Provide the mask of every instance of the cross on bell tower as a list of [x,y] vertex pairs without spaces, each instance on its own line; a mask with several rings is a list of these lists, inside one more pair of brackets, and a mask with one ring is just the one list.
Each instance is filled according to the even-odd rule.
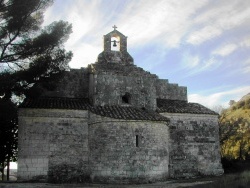
[[117,26],[115,25],[111,28],[115,28],[113,29],[116,30]]
[[[111,46],[113,42],[113,46],[111,48],[113,47],[113,49],[117,47],[117,43],[119,43],[118,39],[115,38],[112,42],[111,40]],[[114,32],[116,30],[117,26],[115,25],[111,28],[114,28]],[[116,51],[117,51],[117,50],[116,49]]]

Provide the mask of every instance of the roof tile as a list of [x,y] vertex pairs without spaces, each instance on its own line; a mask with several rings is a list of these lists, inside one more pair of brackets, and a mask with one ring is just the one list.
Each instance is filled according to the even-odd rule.
[[184,113],[201,114],[209,114],[218,115],[217,113],[197,103],[189,103],[186,101],[177,100],[161,99],[157,99],[157,110],[155,110],[159,113],[167,112],[172,113]]
[[163,116],[156,112],[141,109],[133,107],[111,106],[92,106],[87,98],[56,98],[40,97],[42,98],[32,99],[25,99],[25,101],[21,104],[19,108],[32,108],[53,109],[67,109],[86,110],[90,110],[91,112],[102,116],[109,117],[117,119],[138,120],[142,120],[163,121],[169,121],[169,119]]

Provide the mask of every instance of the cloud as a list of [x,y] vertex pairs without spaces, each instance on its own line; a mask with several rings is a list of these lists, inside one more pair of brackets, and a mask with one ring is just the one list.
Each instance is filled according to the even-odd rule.
[[244,62],[243,65],[242,69],[242,73],[247,73],[245,74],[250,73],[250,58]]
[[210,108],[214,108],[216,106],[221,105],[224,107],[228,107],[228,103],[230,99],[237,101],[242,97],[248,93],[250,92],[250,86],[244,86],[242,87],[241,87],[225,91],[221,92],[219,92],[209,95],[191,94],[188,95],[188,98],[189,102],[194,102],[199,103]]
[[239,44],[243,47],[250,47],[250,36],[246,36],[248,37],[243,38],[241,43]]
[[193,45],[199,45],[207,41],[220,36],[225,32],[232,29],[241,27],[243,28],[248,27],[250,19],[250,1],[239,1],[229,0],[227,1],[210,1],[209,3],[203,10],[200,14],[196,14],[196,16],[193,21],[192,28],[187,38],[187,42]]
[[47,10],[45,14],[45,20],[44,25],[47,25],[53,21],[60,20],[68,21],[72,26],[73,31],[69,39],[65,44],[65,48],[72,51],[74,55],[69,65],[73,68],[77,68],[85,66],[90,63],[94,63],[98,55],[102,50],[102,39],[103,33],[97,28],[102,26],[102,18],[105,17],[104,13],[106,12],[101,11],[101,2],[97,0],[90,1],[78,0],[74,0],[74,4],[70,1],[66,1],[62,4],[61,1],[57,0],[52,7]]
[[[99,0],[60,0],[55,0],[55,4],[46,11],[44,26],[55,20],[65,20],[73,24],[73,32],[65,46],[67,50],[73,50],[74,56],[69,65],[74,68],[82,67],[95,62],[98,55],[103,49],[102,36],[112,30],[112,25],[116,24],[119,31],[128,36],[128,50],[132,48],[135,55],[135,59],[141,61],[142,67],[153,70],[157,70],[156,74],[164,70],[162,67],[170,66],[165,69],[163,77],[172,74],[176,79],[190,77],[197,74],[196,79],[204,79],[204,74],[199,73],[220,74],[223,70],[220,69],[223,62],[227,62],[228,71],[223,73],[216,84],[220,85],[225,85],[237,83],[237,88],[222,92],[218,92],[210,95],[193,93],[189,95],[189,101],[198,102],[210,107],[220,104],[226,105],[231,98],[235,100],[239,97],[250,91],[248,86],[240,87],[240,78],[247,80],[250,72],[250,60],[243,61],[250,58],[248,53],[250,45],[249,31],[250,27],[250,1],[240,0],[223,0],[219,1],[199,0],[195,0],[187,2],[186,0],[159,0],[155,1],[149,0],[109,0],[108,2]],[[173,73],[172,67],[177,69],[177,73],[182,73],[183,75]],[[225,58],[233,53],[233,58],[229,60]],[[231,80],[227,79],[229,74]]]
[[88,64],[95,63],[98,55],[102,49],[99,47],[97,47],[87,44],[84,43],[80,45],[71,49],[74,52],[72,60],[70,64],[70,67],[73,68],[86,67]]
[[[220,1],[196,0],[186,3],[186,0],[167,0],[158,0],[157,2],[149,0],[139,0],[135,1],[129,0],[125,1],[117,0],[109,0],[109,3],[98,0],[64,0],[63,3],[59,0],[55,0],[53,6],[48,9],[45,14],[45,21],[44,25],[47,25],[53,21],[63,19],[73,24],[73,32],[65,45],[67,50],[73,50],[74,57],[70,65],[82,67],[82,62],[92,59],[95,59],[102,50],[102,35],[112,30],[111,26],[117,23],[118,30],[128,36],[128,47],[134,49],[152,44],[161,45],[163,50],[167,50],[173,48],[179,48],[187,42],[193,45],[199,45],[207,41],[223,35],[226,30],[232,29],[238,27],[248,27],[248,23],[250,16],[249,3],[245,1]],[[201,67],[197,70],[202,71],[208,67],[205,60],[198,59],[202,55],[200,54],[188,65],[191,67]],[[247,39],[241,45],[250,45]],[[91,53],[87,52],[91,47]],[[80,54],[80,46],[82,48]],[[218,44],[221,42],[218,39]]]
[[49,7],[45,13],[44,24],[45,25],[47,25],[53,21],[60,20],[64,20],[70,22],[74,27],[74,25],[78,28],[75,28],[75,32],[79,32],[77,31],[80,30],[80,32],[85,31],[80,35],[84,35],[87,31],[91,30],[94,26],[98,24],[100,20],[99,20],[102,15],[100,11],[101,7],[100,1],[96,0],[89,1],[83,0],[72,0],[74,1],[65,0],[62,4],[61,0],[55,0],[54,4],[50,7]]
[[[85,0],[74,0],[74,4],[66,0],[62,4],[60,0],[56,0],[53,6],[46,11],[44,25],[48,25],[52,21],[61,19],[72,23],[73,27],[73,32],[65,45],[67,49],[71,50],[75,53],[72,62],[69,64],[77,64],[76,60],[80,59],[83,55],[72,50],[77,48],[74,46],[86,46],[86,42],[90,45],[94,45],[97,50],[97,44],[103,45],[97,41],[102,41],[102,37],[105,31],[110,31],[113,24],[117,24],[118,30],[129,36],[128,40],[128,44],[133,47],[145,45],[148,43],[159,43],[167,48],[178,47],[180,44],[183,37],[190,26],[190,22],[188,20],[196,11],[207,3],[207,0],[195,0],[187,4],[185,0],[178,1],[174,0],[164,1],[166,0],[160,0],[156,2],[147,0],[129,1],[123,2],[125,1],[110,0],[108,4],[98,0],[89,1]],[[88,41],[84,41],[84,37],[91,37]],[[82,53],[86,53],[86,49],[82,49]],[[101,52],[96,52],[95,58]]]
[[238,47],[236,44],[227,44],[229,45],[222,46],[219,48],[218,48],[212,52],[212,54],[217,55],[223,56],[227,56],[236,50]]
[[[197,0],[187,3],[183,0],[178,1],[172,0],[167,1],[163,0],[155,1],[144,1],[136,1],[130,9],[125,11],[119,21],[119,22],[124,24],[121,27],[121,31],[126,31],[131,40],[130,40],[132,45],[142,45],[149,42],[156,41],[160,42],[167,47],[178,47],[180,43],[182,38],[190,26],[190,22],[188,20],[193,14],[196,10],[205,5],[207,1],[203,0],[204,1]],[[185,6],[182,5],[185,4]]]
[[183,65],[185,68],[192,69],[195,67],[197,67],[200,63],[200,59],[198,55],[192,55],[189,53],[184,53],[183,57],[182,58]]
[[184,59],[186,59],[185,64],[183,68],[189,69],[186,72],[186,77],[193,76],[201,73],[205,71],[211,71],[217,69],[222,63],[222,62],[216,59],[212,56],[208,59],[200,59],[200,57],[196,55],[194,56],[185,56],[184,54]]
[[207,26],[199,30],[192,33],[187,40],[187,42],[194,45],[198,45],[217,36],[219,36],[222,32],[222,30],[213,26]]

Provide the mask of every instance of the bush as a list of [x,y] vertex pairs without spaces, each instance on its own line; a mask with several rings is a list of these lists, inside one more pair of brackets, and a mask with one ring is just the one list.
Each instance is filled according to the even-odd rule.
[[233,159],[229,159],[224,157],[221,161],[223,166],[224,171],[226,174],[233,173],[238,173],[246,171],[250,171],[250,160],[243,160]]

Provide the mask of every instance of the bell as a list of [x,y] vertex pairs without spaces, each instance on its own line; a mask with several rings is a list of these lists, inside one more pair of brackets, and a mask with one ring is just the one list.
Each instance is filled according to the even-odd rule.
[[116,47],[117,46],[116,42],[118,42],[114,40],[113,43],[114,41],[113,47]]

